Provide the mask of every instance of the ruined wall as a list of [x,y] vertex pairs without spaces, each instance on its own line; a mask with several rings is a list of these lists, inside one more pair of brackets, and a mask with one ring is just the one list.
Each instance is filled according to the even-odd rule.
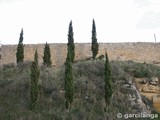
[[[99,52],[98,56],[105,53],[106,50],[108,54],[111,61],[112,60],[121,60],[125,61],[127,60],[131,60],[139,62],[154,63],[159,63],[160,61],[160,43],[107,43],[109,44],[104,43],[100,43],[99,46]],[[59,66],[63,64],[65,60],[66,56],[67,49],[67,45],[65,44],[50,44],[50,46],[52,57],[52,62],[54,66]],[[11,63],[16,63],[16,50],[17,46],[15,45],[2,45],[1,48],[1,54],[0,65]],[[33,58],[34,54],[36,48],[38,50],[39,58],[39,62],[42,63],[42,59],[44,47],[44,44],[36,44],[32,45],[30,44],[26,44],[25,47],[24,56],[25,54],[24,60],[27,61],[32,61],[34,57]],[[93,56],[92,55],[91,48],[91,44],[87,43],[76,43],[75,46],[75,50],[76,52],[75,57],[76,61],[78,59],[82,59]]]

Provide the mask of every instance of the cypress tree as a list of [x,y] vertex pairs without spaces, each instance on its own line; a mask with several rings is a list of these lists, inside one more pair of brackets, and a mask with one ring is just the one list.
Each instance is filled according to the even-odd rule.
[[34,61],[32,62],[31,69],[30,80],[31,78],[30,83],[30,109],[33,110],[35,109],[36,102],[38,97],[38,90],[39,92],[38,87],[38,81],[40,73],[40,71],[38,65],[38,54],[36,49],[34,57]]
[[96,33],[96,27],[94,19],[93,18],[92,31],[92,46],[91,46],[93,61],[95,59],[97,54],[98,54],[98,48],[99,46],[97,42]]
[[16,58],[17,64],[21,62],[23,62],[24,58],[24,51],[23,38],[23,30],[22,28],[20,35],[19,42],[17,47]]
[[66,109],[70,109],[71,108],[71,104],[73,101],[74,90],[73,77],[72,68],[72,64],[70,50],[68,50],[66,61],[65,66],[65,93],[66,105]]
[[48,67],[52,65],[51,56],[49,43],[48,45],[47,42],[46,42],[44,50],[43,63],[43,64],[48,66]]
[[68,42],[67,47],[68,45],[68,52],[70,49],[71,62],[73,63],[74,62],[75,54],[75,46],[74,42],[73,33],[72,20],[69,25],[68,38]]
[[104,79],[105,85],[105,99],[107,106],[110,102],[110,99],[112,95],[113,92],[112,87],[112,83],[111,79],[112,81],[110,66],[108,56],[106,52],[105,56],[106,54],[105,68],[105,81]]

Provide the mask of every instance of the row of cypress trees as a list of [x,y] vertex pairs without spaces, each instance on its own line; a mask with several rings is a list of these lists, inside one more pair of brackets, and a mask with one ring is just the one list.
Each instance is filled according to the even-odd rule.
[[[73,102],[74,94],[74,90],[72,64],[74,63],[75,53],[75,47],[73,33],[72,20],[69,25],[68,37],[67,50],[67,56],[65,64],[65,101],[65,105],[68,110],[71,108],[71,103]],[[30,85],[30,108],[31,110],[35,109],[35,107],[38,95],[39,88],[38,85],[38,81],[40,73],[40,71],[38,65],[38,54],[36,49],[34,57],[34,61],[32,63],[31,67],[30,80],[31,78]],[[107,53],[106,53],[105,72],[105,76],[104,80],[105,84],[105,95],[106,105],[110,103],[109,102],[113,92],[112,87],[111,74],[109,62]],[[98,53],[99,44],[98,44],[96,36],[96,27],[94,19],[93,18],[92,31],[92,44],[91,48],[92,52],[92,57],[94,61]],[[17,60],[17,64],[23,62],[24,56],[23,34],[23,29],[22,28],[20,35],[19,42],[17,48],[16,56]],[[45,65],[48,67],[49,67],[52,65],[50,49],[49,44],[46,42],[44,50],[43,63]]]
[[[40,74],[40,70],[38,64],[38,55],[37,48],[34,55],[34,61],[32,62],[30,70],[31,70],[30,77],[30,101],[29,108],[32,110],[34,110],[36,105],[36,103],[38,96],[39,89],[38,82]],[[23,30],[22,28],[20,35],[19,42],[17,47],[16,58],[17,58],[16,60],[17,64],[22,63],[24,59],[24,52],[23,37]],[[49,44],[48,45],[46,41],[46,43],[44,49],[43,64],[47,66],[48,67],[52,65],[51,56]]]
[[[69,25],[68,40],[68,49],[67,56],[65,64],[65,89],[66,109],[71,109],[71,103],[73,102],[74,94],[74,87],[72,65],[74,62],[75,53],[74,48],[75,50],[73,34],[72,20]],[[105,91],[104,98],[105,96],[106,105],[109,105],[110,101],[110,99],[112,96],[113,91],[112,86],[112,80],[110,66],[108,56],[106,52],[105,54],[106,58],[105,65],[105,76],[104,80],[105,86]],[[96,57],[96,56],[98,53],[98,48],[99,46],[97,42],[96,33],[96,29],[95,22],[93,19],[92,32],[92,44],[91,48],[92,52],[92,57],[94,61]]]
[[[23,30],[22,28],[20,35],[19,42],[17,48],[16,57],[17,59],[16,60],[17,64],[23,62],[24,60],[24,52],[23,37]],[[49,67],[50,66],[52,65],[51,56],[50,48],[48,43],[46,42],[44,49],[43,64]]]
[[[92,52],[92,58],[95,59],[98,53],[99,45],[97,41],[96,34],[96,28],[94,19],[93,18],[92,29],[92,44],[91,48]],[[23,30],[22,28],[20,35],[19,42],[17,47],[16,58],[17,58],[16,60],[17,64],[23,62],[24,60],[24,52],[23,37]],[[73,34],[72,20],[69,25],[68,41],[68,42],[67,46],[69,47],[71,54],[71,60],[73,63],[75,56],[75,48]],[[49,44],[46,43],[48,42],[46,42],[44,50],[43,63],[45,65],[50,66],[52,65],[51,56]]]

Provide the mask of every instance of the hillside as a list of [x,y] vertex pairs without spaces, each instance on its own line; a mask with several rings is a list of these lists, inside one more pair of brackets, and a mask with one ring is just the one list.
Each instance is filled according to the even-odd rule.
[[[29,97],[29,86],[30,62],[26,62],[17,66],[11,64],[0,67],[0,116],[0,120],[117,120],[117,113],[127,114],[125,113],[133,114],[145,112],[148,113],[156,114],[152,101],[148,100],[145,96],[142,97],[139,93],[134,83],[135,78],[141,78],[160,77],[160,67],[149,64],[139,63],[134,62],[130,61],[110,61],[111,67],[112,77],[114,93],[113,94],[110,105],[105,110],[104,89],[104,61],[102,58],[101,60],[97,59],[96,61],[88,60],[77,60],[73,67],[74,73],[74,80],[75,90],[74,101],[70,112],[66,112],[64,102],[65,102],[64,95],[64,66],[57,68],[52,67],[48,68],[44,66],[40,66],[40,81],[39,79],[40,92],[35,112],[28,109]],[[149,118],[145,120],[151,120]],[[159,120],[159,118],[156,119]]]

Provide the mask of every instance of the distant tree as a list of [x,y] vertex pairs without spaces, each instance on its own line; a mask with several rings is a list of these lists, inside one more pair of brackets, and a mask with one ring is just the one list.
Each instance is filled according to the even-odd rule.
[[105,85],[105,99],[107,106],[110,102],[110,99],[112,95],[113,92],[112,87],[112,80],[110,66],[108,56],[106,52],[105,57],[106,55],[105,68],[105,81],[104,79]]
[[98,50],[99,44],[97,43],[96,32],[96,27],[94,19],[93,18],[92,31],[92,47],[91,45],[92,55],[93,59],[95,59],[97,54],[98,54]]
[[52,65],[51,56],[50,48],[49,44],[46,43],[48,42],[46,42],[44,50],[43,63],[43,64],[48,66],[48,67]]
[[23,30],[22,28],[20,35],[19,42],[17,47],[16,58],[17,63],[23,62],[24,58],[24,51],[23,38]]
[[70,109],[71,108],[71,104],[73,101],[74,90],[73,77],[72,68],[72,64],[70,50],[68,50],[66,61],[65,66],[65,93],[66,105],[66,109]]
[[35,109],[36,102],[38,97],[38,92],[39,90],[38,83],[40,72],[38,65],[38,54],[36,49],[34,57],[34,61],[32,62],[31,69],[30,80],[31,78],[30,83],[30,109],[33,110]]
[[72,20],[69,25],[68,38],[68,45],[67,43],[68,47],[68,50],[70,50],[71,60],[72,64],[74,62],[75,54],[75,46],[74,42],[73,33]]

